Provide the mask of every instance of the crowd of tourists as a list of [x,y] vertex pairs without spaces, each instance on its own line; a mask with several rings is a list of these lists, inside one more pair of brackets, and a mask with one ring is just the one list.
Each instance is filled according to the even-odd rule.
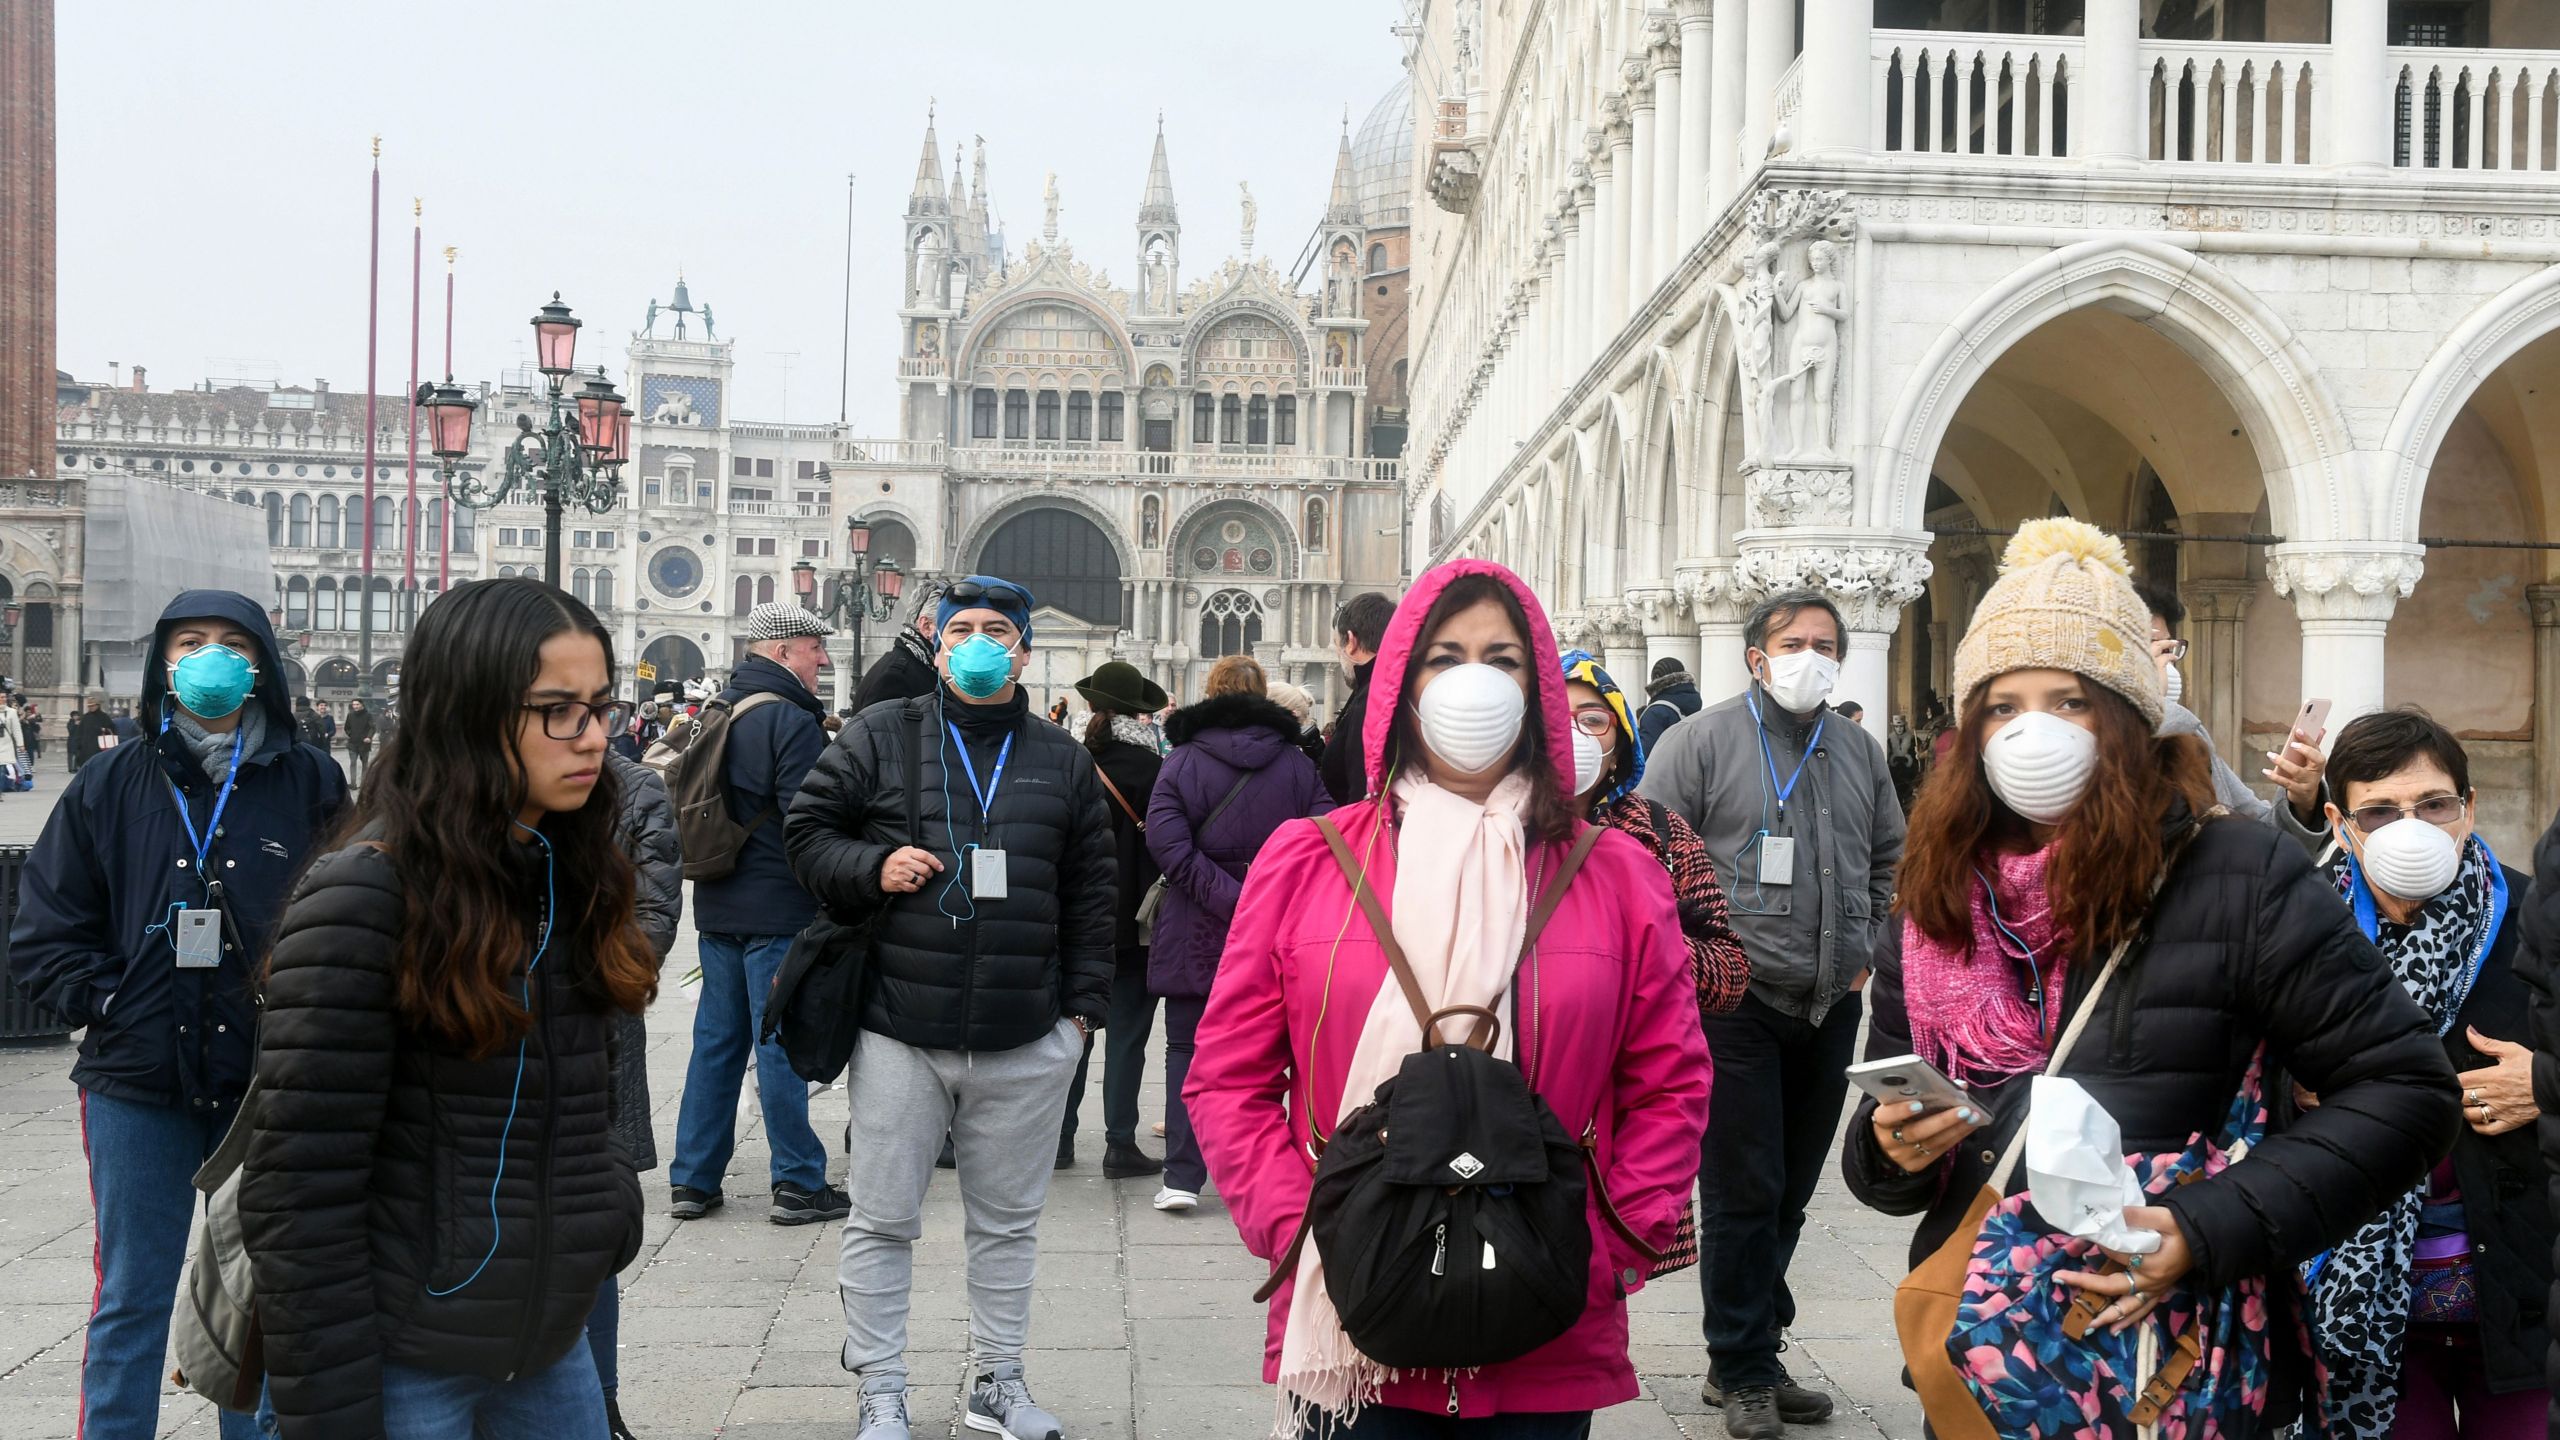
[[[617,1384],[618,1279],[642,1249],[643,1172],[657,1167],[643,1024],[690,893],[700,967],[664,1209],[698,1222],[726,1205],[748,1070],[768,1142],[765,1221],[841,1224],[842,1355],[856,1440],[908,1440],[914,1253],[937,1167],[954,1170],[965,1240],[969,1354],[960,1422],[1014,1440],[1082,1433],[1035,1395],[1031,1297],[1050,1178],[1068,1167],[1098,1048],[1106,1177],[1148,1180],[1168,1226],[1214,1199],[1263,1265],[1275,1436],[1562,1440],[1638,1393],[1628,1298],[1673,1276],[1701,1290],[1707,1401],[1736,1440],[1831,1422],[1833,1394],[1787,1363],[1808,1202],[1833,1166],[1860,1203],[1916,1222],[1889,1326],[1935,1435],[2524,1436],[2545,1425],[2554,1231],[2544,1146],[2560,1161],[2560,825],[2523,873],[2489,848],[2462,740],[2414,707],[2301,724],[2246,783],[2179,702],[2182,612],[2097,529],[2054,519],[2022,528],[1957,647],[1944,717],[1893,717],[1880,741],[1834,696],[1850,636],[1822,594],[1772,594],[1747,619],[1746,677],[1702,677],[1667,656],[1640,683],[1557,643],[1536,594],[1500,565],[1458,559],[1332,617],[1346,699],[1330,717],[1247,655],[1220,660],[1189,704],[1128,663],[1105,663],[1043,713],[1024,684],[1038,602],[1021,583],[975,575],[933,593],[839,715],[815,697],[830,627],[794,603],[757,606],[726,688],[663,707],[630,704],[607,628],[576,598],[526,578],[463,585],[423,613],[401,661],[403,725],[297,703],[263,609],[240,595],[191,591],[167,608],[130,736],[75,718],[72,778],[23,874],[10,955],[18,983],[73,1025],[100,1278],[81,1370],[82,1437],[152,1436],[174,1324],[180,1384],[221,1404],[223,1435],[313,1440],[630,1440]],[[808,1117],[813,1082],[850,1092],[842,1169]],[[1164,1108],[1141,1105],[1159,1023]]]

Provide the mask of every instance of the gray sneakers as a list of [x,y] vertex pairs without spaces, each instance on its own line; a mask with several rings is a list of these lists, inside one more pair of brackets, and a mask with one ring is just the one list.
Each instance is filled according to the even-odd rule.
[[973,1385],[964,1418],[967,1428],[1016,1440],[1062,1440],[1062,1429],[1057,1419],[1034,1403],[1024,1379],[1024,1368],[1019,1362],[1006,1362],[980,1374]]
[[898,1389],[862,1393],[859,1398],[857,1440],[912,1440],[903,1387]]

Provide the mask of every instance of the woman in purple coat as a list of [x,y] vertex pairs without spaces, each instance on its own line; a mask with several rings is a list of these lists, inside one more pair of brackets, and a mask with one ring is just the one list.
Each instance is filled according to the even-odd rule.
[[1165,727],[1173,748],[1158,777],[1148,809],[1147,847],[1168,882],[1149,951],[1149,989],[1165,999],[1167,1093],[1165,1179],[1153,1203],[1162,1212],[1193,1209],[1208,1174],[1180,1095],[1192,1060],[1194,1036],[1210,993],[1248,865],[1272,833],[1289,820],[1321,814],[1333,807],[1316,766],[1298,747],[1300,724],[1290,712],[1267,698],[1264,672],[1251,657],[1230,656],[1212,668],[1203,701],[1173,712]]

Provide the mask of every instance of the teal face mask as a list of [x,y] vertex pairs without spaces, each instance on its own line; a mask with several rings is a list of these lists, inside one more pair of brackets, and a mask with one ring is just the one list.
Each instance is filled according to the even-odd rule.
[[955,686],[966,696],[973,699],[986,699],[998,693],[1011,679],[1013,652],[1011,648],[983,633],[971,635],[952,648],[948,662],[950,676]]
[[177,699],[190,713],[205,719],[220,720],[241,708],[253,688],[256,670],[247,657],[223,644],[205,644],[169,666],[170,683]]

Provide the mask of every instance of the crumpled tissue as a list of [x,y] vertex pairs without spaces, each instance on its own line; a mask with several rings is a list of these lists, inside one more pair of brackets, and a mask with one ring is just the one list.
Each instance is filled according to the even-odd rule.
[[2124,1157],[2120,1129],[2115,1119],[2074,1080],[2040,1075],[2032,1078],[2024,1157],[2032,1203],[2045,1220],[2067,1234],[2121,1253],[2150,1254],[2158,1249],[2162,1237],[2155,1231],[2126,1225],[2123,1210],[2151,1203]]

